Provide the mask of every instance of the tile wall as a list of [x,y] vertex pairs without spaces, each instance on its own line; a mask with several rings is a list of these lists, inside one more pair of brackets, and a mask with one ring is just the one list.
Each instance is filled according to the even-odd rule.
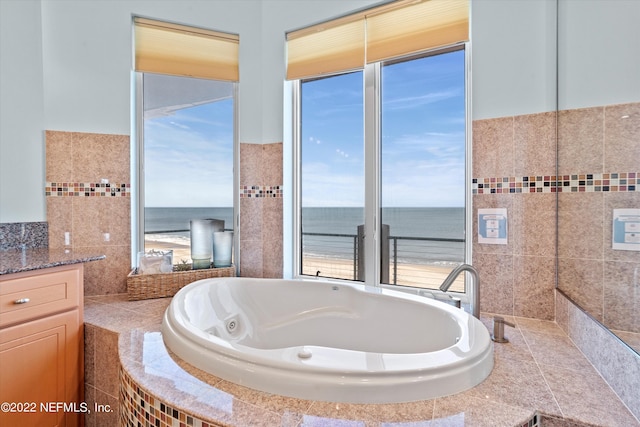
[[[556,117],[555,112],[473,121],[473,264],[478,268],[481,279],[481,311],[548,320],[554,320],[555,252],[555,214],[556,210],[555,193],[549,183],[555,173]],[[507,231],[507,244],[487,244],[478,242],[477,210],[486,208],[506,208],[508,220]]]
[[[46,184],[47,221],[49,225],[49,247],[56,248],[65,246],[65,233],[69,232],[69,245],[75,249],[86,249],[105,253],[107,257],[104,262],[88,264],[85,273],[85,296],[126,293],[126,277],[130,270],[130,252],[131,248],[130,223],[131,196],[129,162],[129,136],[55,131],[46,131]],[[241,224],[240,244],[241,250],[241,274],[250,277],[282,277],[282,143],[270,144],[241,144],[240,198]]]
[[[558,195],[558,272],[560,288],[597,319],[613,329],[640,332],[640,316],[635,315],[640,302],[636,297],[640,274],[640,252],[611,249],[613,209],[640,208],[640,103],[559,111],[556,146],[556,116],[554,112],[474,121],[473,126],[474,149],[473,158],[474,264],[479,267],[483,282],[481,307],[484,311],[553,320],[556,243],[556,195]],[[506,208],[508,216],[508,243],[504,245],[480,244],[477,238],[477,210],[482,208]],[[556,148],[559,168],[556,173]]]
[[283,273],[283,201],[282,196],[283,170],[283,143],[263,144],[255,144],[241,143],[240,148],[240,267],[241,276],[250,277],[281,278]]
[[613,209],[640,209],[640,103],[633,103],[563,111],[558,115],[558,173],[579,175],[582,184],[579,188],[561,192],[558,198],[558,287],[596,319],[612,329],[640,333],[640,255],[640,251],[612,249]]
[[85,295],[102,295],[126,292],[126,277],[130,270],[131,239],[130,234],[130,211],[131,205],[129,157],[130,149],[129,136],[56,131],[45,131],[46,161],[45,195],[49,228],[49,248],[59,248],[65,246],[65,232],[69,233],[69,244],[74,250],[84,249],[96,253],[105,253],[106,259],[98,263],[87,263],[85,270]]

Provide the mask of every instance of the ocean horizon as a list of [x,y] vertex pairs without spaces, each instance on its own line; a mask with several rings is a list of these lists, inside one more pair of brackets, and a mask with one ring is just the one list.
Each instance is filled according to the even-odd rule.
[[[395,208],[382,208],[382,222],[389,226],[390,246],[390,256],[397,256],[399,262],[417,264],[452,265],[464,261],[464,243],[459,241],[465,238],[464,208],[419,208],[413,207]],[[303,256],[342,259],[353,259],[358,226],[363,224],[364,212],[362,208],[340,207],[302,207],[303,249]],[[225,229],[233,229],[233,207],[217,207],[213,208],[201,207],[194,208],[182,207],[178,208],[146,207],[145,212],[145,229],[147,234],[166,234],[177,237],[189,238],[189,221],[193,219],[220,219],[225,221]]]

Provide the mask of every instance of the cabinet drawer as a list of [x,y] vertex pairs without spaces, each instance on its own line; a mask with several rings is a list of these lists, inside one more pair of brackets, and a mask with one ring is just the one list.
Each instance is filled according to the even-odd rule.
[[7,279],[0,280],[0,327],[2,327],[19,322],[45,316],[79,306],[81,293],[79,288],[82,282],[82,271],[80,267],[60,267],[44,270],[38,274],[33,273],[26,275],[19,274],[7,276]]

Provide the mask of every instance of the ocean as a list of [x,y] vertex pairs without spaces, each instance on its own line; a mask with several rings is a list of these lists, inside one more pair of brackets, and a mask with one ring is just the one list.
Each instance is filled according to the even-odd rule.
[[220,219],[225,221],[225,229],[233,230],[233,208],[205,208],[201,207],[193,208],[188,208],[184,207],[176,208],[152,207],[154,208],[145,208],[145,232],[148,233],[162,234],[168,231],[183,230],[174,234],[189,237],[190,220],[195,219]]
[[[397,257],[398,262],[420,264],[453,265],[464,260],[464,242],[445,240],[449,239],[464,240],[464,208],[382,208],[382,223],[389,225],[390,247],[390,257]],[[363,210],[359,208],[321,208],[302,208],[303,226],[303,256],[343,259],[353,259],[358,225],[363,224]],[[194,219],[214,218],[225,220],[225,229],[232,229],[234,211],[230,208],[145,208],[145,225],[146,233],[151,234],[188,238],[189,220]],[[167,233],[172,230],[186,230],[181,232]]]

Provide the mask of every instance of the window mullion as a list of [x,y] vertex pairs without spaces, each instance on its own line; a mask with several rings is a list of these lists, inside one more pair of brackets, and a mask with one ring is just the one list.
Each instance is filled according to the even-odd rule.
[[364,83],[365,87],[364,94],[364,133],[365,147],[364,151],[365,157],[365,238],[364,242],[365,252],[365,284],[376,286],[380,284],[380,268],[379,255],[380,251],[379,232],[380,193],[379,188],[380,183],[379,162],[380,157],[379,152],[380,125],[379,121],[380,113],[380,63],[366,65],[364,72]]

